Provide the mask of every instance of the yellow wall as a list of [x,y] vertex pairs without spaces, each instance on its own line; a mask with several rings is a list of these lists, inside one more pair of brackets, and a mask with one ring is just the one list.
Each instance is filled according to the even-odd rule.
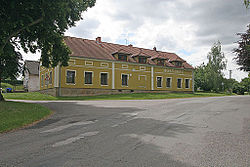
[[[54,72],[54,68],[46,68],[42,66],[40,66],[40,90],[51,88],[54,88],[54,77],[55,73]],[[49,75],[52,70],[52,81],[51,85],[48,80],[47,82],[45,79],[47,77],[45,77],[47,73]],[[43,79],[42,81],[42,77],[43,75]],[[43,85],[42,83],[43,81]]]
[[[184,91],[192,91],[192,70],[181,69],[177,69],[166,67],[155,66],[140,64],[114,61],[114,85],[115,89],[121,89],[144,90],[152,90],[152,81],[151,77],[152,75],[151,71],[153,66],[154,75],[153,82],[154,82],[153,86],[154,90]],[[89,59],[72,57],[69,62],[69,66],[65,67],[60,67],[60,73],[61,75],[60,80],[62,88],[93,88],[108,89],[112,89],[112,62],[110,61]],[[75,84],[70,84],[66,83],[66,70],[72,70],[76,71]],[[54,76],[56,70],[52,69],[41,68],[40,73],[40,80],[42,73],[44,76],[46,72],[53,71],[52,85],[48,85],[40,88],[45,89],[54,87]],[[84,71],[89,71],[93,72],[93,84],[89,85],[84,83]],[[104,72],[108,73],[108,86],[102,86],[100,82],[100,72]],[[121,74],[128,74],[128,86],[122,86]],[[157,76],[162,76],[162,88],[157,88]],[[166,88],[166,80],[167,76],[172,78],[171,88]],[[190,89],[185,89],[185,78],[190,79]],[[182,88],[178,89],[177,86],[177,78],[182,78]]]

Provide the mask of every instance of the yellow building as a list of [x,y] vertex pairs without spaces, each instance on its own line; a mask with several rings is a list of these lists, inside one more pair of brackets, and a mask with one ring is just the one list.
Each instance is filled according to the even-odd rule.
[[46,93],[56,96],[78,96],[102,94],[110,94],[134,92],[193,92],[193,67],[174,53],[158,51],[154,46],[153,50],[134,47],[131,45],[121,45],[104,42],[102,42],[100,37],[97,37],[96,40],[91,40],[72,37],[65,37],[65,42],[70,49],[72,53],[70,56],[69,66],[63,67],[58,66],[54,68],[46,68],[41,66],[40,71],[40,91]]

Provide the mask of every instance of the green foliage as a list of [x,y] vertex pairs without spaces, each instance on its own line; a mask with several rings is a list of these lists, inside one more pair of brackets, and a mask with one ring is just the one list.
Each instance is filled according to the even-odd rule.
[[14,86],[8,83],[1,83],[1,87],[3,90],[4,92],[6,89],[7,88],[12,88],[12,90],[24,90],[24,89],[23,85],[16,85]]
[[248,0],[244,0],[244,4],[246,7],[247,9],[249,7],[250,1]]
[[237,33],[239,34],[236,34],[240,36],[240,40],[236,43],[238,43],[238,48],[234,49],[234,53],[236,53],[236,55],[235,59],[237,63],[240,67],[240,70],[246,71],[250,71],[250,24],[246,27],[248,27],[248,30],[244,33]]
[[226,63],[224,54],[221,50],[221,44],[218,40],[218,42],[214,44],[211,48],[211,51],[207,54],[208,62],[206,65],[204,63],[201,65],[195,68],[195,89],[197,90],[199,88],[205,91],[211,91],[218,92],[223,90],[224,89],[223,76],[222,70],[226,69]]
[[47,67],[51,66],[53,67],[60,63],[61,65],[66,66],[68,65],[70,51],[63,41],[63,34],[68,28],[74,26],[76,21],[82,20],[81,14],[90,7],[94,6],[96,0],[23,0],[12,0],[8,1],[1,1],[0,10],[0,84],[2,78],[15,77],[21,72],[21,54],[14,49],[22,47],[25,52],[30,52],[34,53],[39,49],[41,52],[41,58],[43,65]]

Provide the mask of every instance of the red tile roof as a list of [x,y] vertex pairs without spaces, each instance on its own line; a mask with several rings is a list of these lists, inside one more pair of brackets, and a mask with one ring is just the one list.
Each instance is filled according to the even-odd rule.
[[[146,56],[151,56],[151,58],[148,58],[148,64],[157,65],[152,60],[156,58],[166,59],[165,61],[166,66],[172,67],[189,69],[193,69],[193,67],[174,53],[171,53],[153,50],[141,48],[130,46],[116,44],[104,42],[96,42],[96,40],[91,40],[73,37],[65,37],[64,41],[65,41],[66,44],[70,49],[72,53],[71,56],[90,58],[96,59],[109,60],[116,60],[114,56],[111,54],[118,52],[127,53],[131,55],[132,56],[128,56],[128,62],[136,63],[135,58],[134,60],[133,56],[138,55]],[[178,67],[174,65],[171,62],[174,61],[179,61],[183,62],[183,67]]]

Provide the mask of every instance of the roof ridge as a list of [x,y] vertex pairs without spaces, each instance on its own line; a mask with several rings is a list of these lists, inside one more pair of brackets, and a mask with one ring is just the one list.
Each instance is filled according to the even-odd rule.
[[[113,43],[109,42],[105,42],[103,41],[100,43],[103,43],[115,45],[126,47],[130,47],[143,50],[147,50],[157,52],[166,53],[170,54],[174,54],[177,55],[173,52],[160,51],[158,50],[156,51],[152,49],[150,49],[139,47],[126,45]],[[63,37],[74,38],[82,40],[87,40],[96,42],[96,40],[84,38],[78,37],[65,36]]]

